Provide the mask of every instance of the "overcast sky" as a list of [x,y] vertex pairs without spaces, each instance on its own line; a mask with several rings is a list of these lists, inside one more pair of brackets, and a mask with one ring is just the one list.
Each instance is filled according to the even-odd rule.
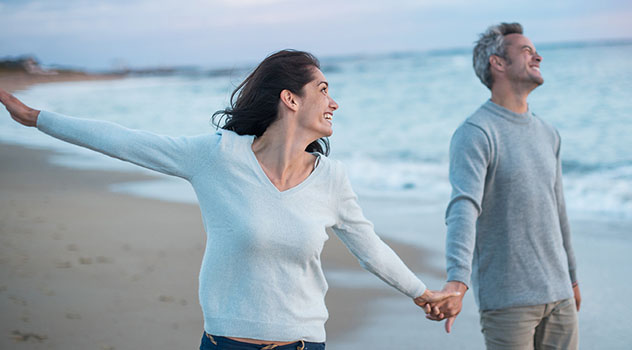
[[399,51],[420,51],[432,49],[471,47],[478,34],[489,25],[503,21],[520,21],[525,27],[526,34],[535,44],[566,41],[632,38],[632,0],[534,0],[530,1],[406,0],[375,1],[371,0],[322,0],[318,1],[264,0],[109,0],[0,0],[0,57],[28,54],[36,56],[43,64],[55,64],[93,69],[107,69],[123,64],[133,67],[192,65],[207,67],[233,66],[260,61],[269,53],[286,47],[310,51],[320,57],[355,54],[372,54]]

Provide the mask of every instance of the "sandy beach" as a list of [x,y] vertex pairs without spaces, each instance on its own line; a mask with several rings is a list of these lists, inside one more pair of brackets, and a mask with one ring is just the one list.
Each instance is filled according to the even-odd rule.
[[76,71],[53,72],[55,74],[30,74],[23,72],[4,72],[0,72],[0,88],[4,89],[10,92],[24,90],[33,85],[38,84],[65,82],[102,80],[110,80],[123,78],[125,75],[117,74],[92,74]]
[[[34,150],[3,144],[0,148],[0,186],[2,193],[0,205],[0,305],[3,311],[0,323],[0,349],[192,349],[198,346],[203,324],[197,297],[197,277],[205,240],[198,206],[143,199],[109,192],[107,188],[111,183],[146,180],[147,176],[136,174],[74,170],[47,164],[48,151]],[[331,320],[326,324],[330,342],[362,324],[368,304],[378,297],[395,297],[415,312],[412,302],[394,290],[363,288],[338,288],[333,285],[327,297]],[[335,236],[329,240],[322,256],[326,269],[361,272],[381,284],[376,278],[361,270],[358,263]],[[437,274],[441,271],[424,271],[421,256],[429,256],[420,250],[390,241],[391,245],[416,272]]]

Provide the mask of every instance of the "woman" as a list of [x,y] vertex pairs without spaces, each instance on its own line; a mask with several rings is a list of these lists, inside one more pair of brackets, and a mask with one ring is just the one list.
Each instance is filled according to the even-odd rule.
[[204,332],[200,349],[324,349],[325,334],[324,325],[328,315],[324,302],[327,286],[320,263],[321,250],[328,237],[326,229],[331,227],[365,268],[411,298],[428,312],[430,303],[455,295],[430,291],[376,235],[370,222],[364,218],[341,164],[326,158],[329,146],[325,138],[332,134],[332,117],[338,105],[329,95],[327,82],[315,57],[305,52],[284,50],[267,57],[232,93],[230,108],[215,113],[214,122],[226,121],[218,132],[199,136],[173,138],[128,129],[107,122],[77,119],[30,108],[0,89],[0,99],[15,120],[58,138],[164,173],[184,178],[191,183],[198,197],[207,236],[207,242],[199,278],[199,295],[204,317]]

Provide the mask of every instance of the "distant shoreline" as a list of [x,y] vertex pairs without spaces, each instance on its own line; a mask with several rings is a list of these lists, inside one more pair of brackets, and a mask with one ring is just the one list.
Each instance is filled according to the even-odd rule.
[[102,80],[111,80],[124,78],[126,74],[119,73],[103,74],[94,74],[77,71],[53,71],[52,74],[35,74],[17,71],[13,72],[5,72],[0,72],[0,88],[4,89],[10,92],[14,92],[27,89],[32,86],[38,84],[62,82],[87,81]]

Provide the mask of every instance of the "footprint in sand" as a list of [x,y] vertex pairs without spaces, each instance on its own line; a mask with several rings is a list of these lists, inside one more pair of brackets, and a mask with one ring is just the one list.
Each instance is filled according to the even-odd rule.
[[108,257],[102,256],[97,256],[96,258],[96,262],[101,264],[112,263],[113,261],[113,259]]
[[44,295],[49,296],[54,296],[56,295],[54,291],[51,289],[47,287],[44,287],[40,288],[40,290]]
[[57,268],[71,268],[72,266],[71,262],[67,261],[63,261],[65,262],[57,262],[56,265]]
[[26,300],[23,299],[14,295],[9,295],[8,297],[14,304],[23,306],[27,306],[27,304]]
[[65,317],[68,319],[73,320],[77,320],[81,319],[81,315],[77,313],[66,313]]
[[18,330],[14,330],[11,334],[11,338],[15,340],[17,342],[22,342],[33,341],[41,343],[42,342],[47,339],[47,336],[30,332],[23,332]]
[[28,310],[23,310],[22,315],[20,318],[22,322],[27,323],[31,322],[30,321],[30,314]]
[[77,245],[75,244],[68,244],[66,247],[67,250],[70,251],[77,251],[79,250]]
[[170,303],[175,301],[175,298],[171,296],[168,296],[162,295],[160,296],[159,297],[159,301],[164,302]]

